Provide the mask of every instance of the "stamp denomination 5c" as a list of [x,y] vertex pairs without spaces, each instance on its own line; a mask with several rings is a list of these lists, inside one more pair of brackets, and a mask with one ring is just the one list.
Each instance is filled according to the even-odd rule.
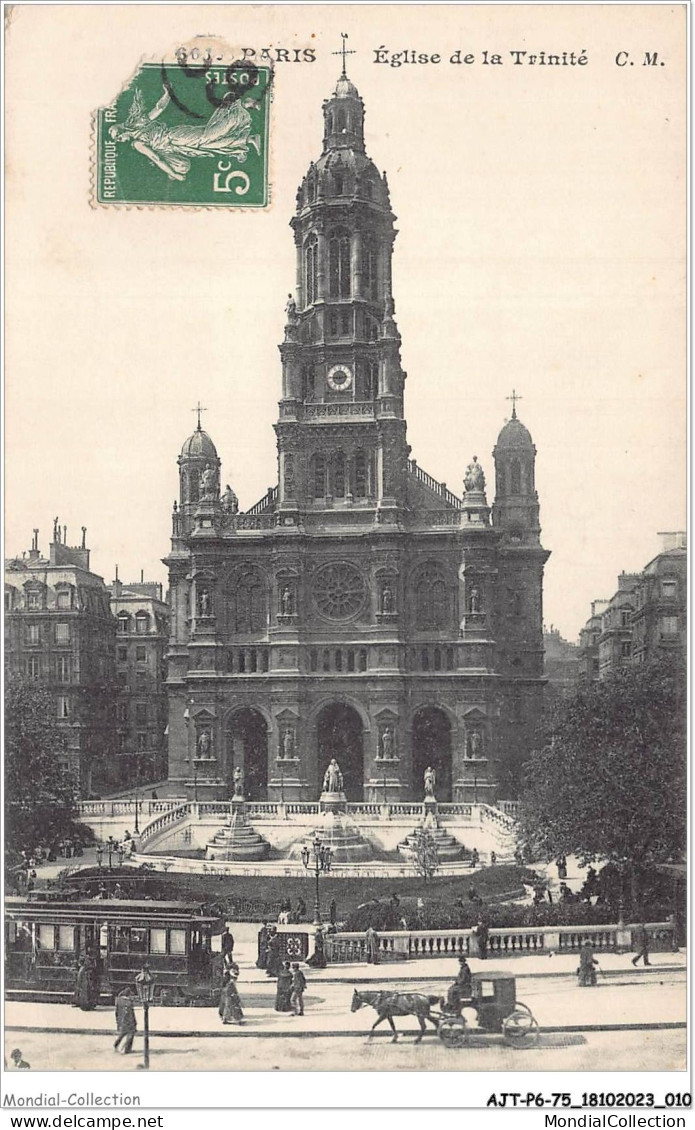
[[95,139],[96,151],[93,202],[99,205],[128,205],[262,208],[268,204],[268,157],[271,68],[240,61],[225,62],[218,52],[180,49],[173,62],[144,63],[110,106],[98,110],[95,116]]

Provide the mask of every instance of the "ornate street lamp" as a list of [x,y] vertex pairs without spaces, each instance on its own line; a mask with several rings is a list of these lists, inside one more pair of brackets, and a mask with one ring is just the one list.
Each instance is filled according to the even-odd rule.
[[139,834],[139,799],[137,791],[135,793],[135,819],[134,830],[136,834]]
[[115,849],[115,842],[112,835],[110,835],[107,842],[108,862],[109,869],[113,868],[112,867],[112,863],[113,853]]
[[302,861],[307,872],[313,869],[315,876],[315,892],[314,925],[318,926],[322,924],[320,906],[319,883],[319,877],[321,873],[330,871],[332,860],[332,852],[331,848],[323,844],[317,833],[310,848],[306,844],[302,849]]
[[143,1007],[144,1058],[143,1067],[148,1070],[150,1066],[149,1049],[149,1009],[154,999],[154,979],[147,964],[145,964],[140,973],[136,976],[135,981],[139,999]]
[[96,851],[96,859],[98,867],[100,868],[102,867],[103,849],[101,844],[97,844]]

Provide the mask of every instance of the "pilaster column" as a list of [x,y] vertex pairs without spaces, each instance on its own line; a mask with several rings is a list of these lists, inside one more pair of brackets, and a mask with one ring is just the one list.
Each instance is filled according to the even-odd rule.
[[351,265],[352,287],[352,297],[362,297],[362,235],[361,231],[356,231],[352,233],[351,244]]
[[317,236],[318,243],[317,256],[318,260],[317,279],[317,297],[321,299],[326,298],[326,281],[327,267],[326,258],[327,250],[325,233],[321,231]]

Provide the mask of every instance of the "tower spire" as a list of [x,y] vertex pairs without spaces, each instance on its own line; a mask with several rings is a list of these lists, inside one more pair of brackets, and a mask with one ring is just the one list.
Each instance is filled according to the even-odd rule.
[[516,393],[514,388],[511,395],[505,399],[512,401],[513,404],[512,419],[515,420],[517,419],[516,406],[516,402],[523,397]]
[[204,407],[203,407],[199,400],[197,404],[192,410],[192,411],[197,413],[197,431],[202,431],[201,422],[201,413],[208,410]]

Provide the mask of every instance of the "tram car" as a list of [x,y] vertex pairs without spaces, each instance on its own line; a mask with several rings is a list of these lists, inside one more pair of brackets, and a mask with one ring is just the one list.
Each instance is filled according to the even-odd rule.
[[74,994],[79,964],[89,954],[96,963],[101,998],[112,1000],[125,985],[133,985],[137,974],[147,962],[154,981],[154,1002],[163,1005],[216,1004],[222,979],[222,955],[212,941],[224,930],[224,920],[207,912],[201,903],[100,899],[69,901],[40,900],[35,893],[32,898],[8,897],[5,901],[5,985],[8,998],[63,1002]]
[[[461,1010],[449,1011],[444,1007],[438,1025],[438,1036],[447,1047],[460,1047],[466,1045],[470,1032],[501,1033],[508,1044],[517,1047],[530,1046],[536,1043],[539,1033],[538,1024],[527,1005],[516,998],[516,978],[502,970],[472,974],[471,998],[461,1002]],[[465,1019],[468,1011],[469,1019]]]

